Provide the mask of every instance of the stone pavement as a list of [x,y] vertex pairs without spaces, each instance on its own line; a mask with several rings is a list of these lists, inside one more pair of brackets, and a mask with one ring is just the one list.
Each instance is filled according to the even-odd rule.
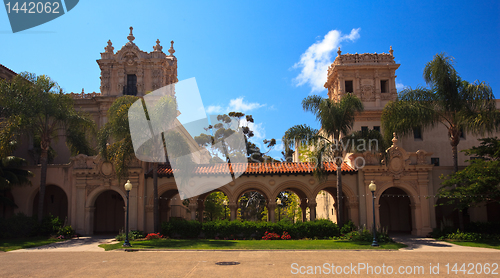
[[110,243],[115,240],[113,236],[99,235],[95,235],[93,236],[81,237],[59,242],[52,243],[47,245],[36,247],[11,251],[8,253],[15,252],[105,252],[103,248],[97,246],[104,243]]
[[399,249],[399,251],[426,252],[487,252],[500,253],[500,250],[496,249],[489,248],[469,247],[452,244],[448,242],[436,240],[432,238],[428,238],[412,236],[408,235],[400,235],[392,237],[394,241],[407,245],[409,247]]
[[[459,270],[463,264],[469,272],[469,264],[473,264],[473,276],[482,277],[485,273],[476,273],[487,265],[491,271],[492,267],[500,262],[500,250],[459,246],[430,239],[407,236],[397,236],[395,240],[407,244],[408,248],[399,251],[393,250],[263,250],[256,251],[238,250],[217,251],[213,250],[190,250],[131,252],[120,250],[105,252],[96,245],[113,240],[109,237],[93,237],[74,239],[45,246],[8,252],[0,252],[0,277],[133,277],[289,277],[303,274],[308,276],[333,275],[341,276],[354,274],[361,277],[367,276],[394,277],[404,276],[409,277],[470,277],[471,275],[453,271],[453,265],[457,264]],[[500,273],[499,268],[495,272]]]

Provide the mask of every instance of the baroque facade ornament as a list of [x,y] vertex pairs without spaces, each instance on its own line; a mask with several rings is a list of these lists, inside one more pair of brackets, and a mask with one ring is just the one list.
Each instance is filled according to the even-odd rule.
[[389,175],[393,175],[395,179],[399,179],[401,176],[406,174],[405,171],[407,166],[410,164],[409,155],[405,150],[397,145],[398,140],[396,137],[396,133],[393,133],[393,140],[392,138],[393,145],[385,151],[389,154],[389,160],[387,164],[387,172]]

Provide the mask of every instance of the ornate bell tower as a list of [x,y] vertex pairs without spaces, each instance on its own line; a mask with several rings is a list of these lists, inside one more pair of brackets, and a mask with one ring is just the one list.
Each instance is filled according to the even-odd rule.
[[174,55],[173,40],[168,51],[170,55],[165,54],[159,40],[157,40],[152,52],[145,52],[140,50],[134,42],[133,27],[130,27],[130,33],[127,38],[129,41],[118,51],[114,54],[114,48],[110,40],[105,48],[105,52],[101,53],[101,59],[97,60],[101,71],[101,84],[100,88],[102,96],[111,96],[132,95],[143,96],[146,92],[154,90],[178,81],[177,76],[177,60]]
[[366,107],[378,108],[382,109],[387,102],[391,100],[395,100],[397,96],[397,91],[395,81],[396,76],[395,71],[399,68],[400,64],[396,64],[394,60],[392,45],[388,53],[342,54],[339,46],[338,55],[328,70],[327,77],[327,81],[324,86],[328,89],[328,95],[330,99],[339,100],[346,93],[353,93],[361,99]]

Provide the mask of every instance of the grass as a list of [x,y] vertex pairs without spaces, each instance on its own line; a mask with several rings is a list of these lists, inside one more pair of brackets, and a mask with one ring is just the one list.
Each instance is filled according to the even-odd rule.
[[5,252],[14,250],[40,246],[49,244],[55,242],[61,241],[61,240],[53,238],[41,237],[32,237],[28,238],[6,239],[0,239],[0,251],[4,251]]
[[[162,239],[156,240],[131,241],[132,249],[184,249],[225,250],[229,249],[236,250],[256,250],[260,249],[273,250],[278,250],[282,249],[295,250],[328,249],[397,249],[407,246],[399,243],[386,243],[380,244],[380,247],[372,247],[370,242],[360,242],[333,240],[273,240],[269,241],[263,240],[221,240],[203,239],[205,240],[195,239],[192,240],[188,239],[182,240],[174,239]],[[122,242],[114,244],[104,244],[98,245],[108,251],[118,249],[123,249]]]
[[461,241],[445,240],[448,242],[458,245],[462,246],[477,247],[487,248],[500,249],[500,241],[481,241],[471,242],[465,241]]

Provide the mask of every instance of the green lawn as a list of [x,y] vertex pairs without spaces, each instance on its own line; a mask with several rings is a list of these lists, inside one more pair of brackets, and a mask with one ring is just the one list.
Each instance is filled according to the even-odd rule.
[[[277,250],[282,249],[298,250],[315,249],[397,249],[405,247],[407,245],[396,243],[385,243],[378,247],[372,247],[370,242],[358,242],[330,240],[274,240],[270,241],[262,240],[212,240],[208,239],[204,240],[187,240],[165,239],[159,240],[131,241],[132,249],[237,249],[246,250],[269,249]],[[122,249],[123,242],[113,244],[104,244],[98,245],[106,250]]]
[[474,247],[480,247],[487,248],[500,249],[500,242],[498,241],[482,241],[474,242],[460,241],[446,240],[446,241],[456,245]]
[[62,240],[52,238],[42,237],[31,237],[29,238],[7,239],[1,239],[0,242],[0,251],[4,251],[5,252],[20,249],[40,246],[49,244],[55,242],[61,241]]

